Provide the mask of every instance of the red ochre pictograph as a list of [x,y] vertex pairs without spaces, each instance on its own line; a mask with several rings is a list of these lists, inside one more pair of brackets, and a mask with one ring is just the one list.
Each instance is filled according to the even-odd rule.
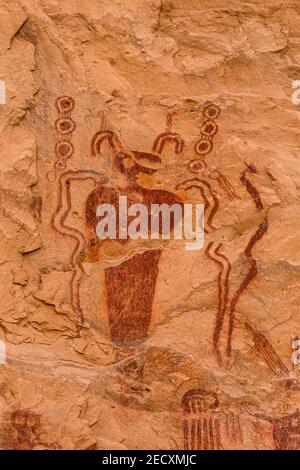
[[[111,186],[106,176],[102,172],[91,170],[65,170],[67,161],[74,155],[74,149],[70,139],[76,126],[70,115],[76,103],[72,97],[64,96],[56,99],[56,106],[60,116],[55,125],[59,138],[55,146],[56,164],[56,174],[60,173],[57,184],[57,206],[52,218],[52,227],[57,233],[75,242],[70,261],[72,273],[70,284],[70,296],[72,307],[78,318],[78,332],[84,324],[84,313],[81,306],[80,295],[80,287],[84,272],[82,263],[87,252],[96,253],[102,242],[96,236],[96,209],[99,204],[106,203],[114,204],[118,210],[118,198],[120,194],[127,196],[129,204],[139,202],[149,208],[151,204],[184,204],[183,198],[178,196],[193,188],[198,191],[204,204],[205,214],[205,233],[210,234],[214,232],[216,215],[219,213],[221,192],[225,193],[229,201],[239,201],[239,197],[235,189],[226,177],[219,170],[211,169],[207,161],[212,150],[219,127],[217,120],[221,112],[220,107],[210,102],[205,103],[199,128],[200,136],[193,145],[194,155],[187,165],[191,176],[175,186],[174,192],[143,187],[139,182],[138,175],[155,175],[163,161],[163,152],[172,150],[180,159],[186,147],[185,141],[178,133],[173,131],[173,112],[168,114],[165,131],[155,138],[150,152],[137,150],[127,150],[116,133],[108,129],[104,113],[100,111],[101,127],[91,140],[91,158],[102,158],[104,145],[112,157],[113,168],[127,181],[123,186]],[[105,289],[111,340],[117,345],[129,349],[136,344],[141,344],[147,339],[151,317],[162,249],[149,249],[142,253],[131,255],[129,259],[117,265],[105,268]],[[227,338],[225,356],[231,357],[236,308],[241,297],[259,273],[254,251],[256,246],[268,230],[268,221],[263,211],[264,207],[259,191],[250,180],[250,176],[257,173],[255,166],[247,164],[240,177],[241,184],[245,187],[257,211],[262,213],[262,220],[245,247],[244,254],[248,269],[238,288],[233,290],[231,286],[232,264],[224,252],[224,244],[210,241],[205,250],[205,257],[218,268],[216,317],[212,338],[213,347],[219,364],[223,364],[223,354],[220,347],[220,339],[223,332]],[[94,182],[94,188],[85,201],[85,222],[86,230],[80,230],[69,225],[68,218],[72,210],[72,184],[88,180]],[[127,244],[128,238],[117,240],[121,244]]]
[[222,447],[221,439],[220,422],[218,416],[217,410],[219,406],[219,400],[215,392],[199,389],[192,389],[187,391],[182,398],[182,404],[184,416],[183,428],[184,450],[220,450]]
[[[205,218],[205,234],[215,230],[214,219],[219,210],[218,189],[223,190],[231,202],[240,198],[226,177],[218,170],[210,171],[206,160],[213,147],[213,138],[219,129],[215,120],[220,114],[220,108],[214,104],[208,103],[205,107],[203,113],[203,122],[200,128],[201,137],[194,147],[197,158],[190,163],[190,171],[199,176],[184,181],[176,187],[187,190],[198,188],[204,202]],[[230,297],[230,275],[232,268],[231,262],[222,251],[223,243],[209,242],[204,253],[208,259],[215,263],[218,269],[218,293],[217,312],[213,338],[213,344],[219,364],[223,363],[222,354],[220,350],[220,339],[226,316],[228,321],[226,355],[230,358],[232,350],[232,340],[236,306],[241,296],[257,275],[257,264],[252,252],[256,244],[264,235],[268,228],[268,221],[265,217],[249,241],[244,251],[245,257],[249,266],[248,272],[237,290]],[[240,178],[241,182],[246,188],[255,205],[257,211],[262,211],[263,207],[259,192],[247,177],[248,174],[256,174],[257,170],[254,165],[247,165]],[[218,186],[215,188],[215,181]]]
[[273,434],[274,446],[276,450],[300,450],[300,414],[299,409],[293,413],[280,417],[272,417],[262,414],[258,413],[254,413],[250,411],[247,405],[244,405],[247,412],[258,420],[262,420],[271,423],[272,427]]
[[75,100],[69,96],[62,96],[56,99],[56,106],[59,116],[55,123],[55,127],[57,138],[55,145],[55,149],[56,160],[54,164],[54,169],[48,173],[48,178],[50,181],[54,181],[59,173],[67,169],[67,161],[74,155],[74,147],[71,141],[72,135],[75,130],[76,125],[71,116],[71,114],[75,106]]
[[208,381],[197,378],[193,378],[184,382],[178,387],[176,395],[181,398],[181,404],[183,420],[182,424],[183,440],[183,450],[224,450],[231,446],[238,447],[244,443],[243,431],[239,414],[230,410],[225,410],[220,396],[214,391],[209,388],[202,388],[202,386],[209,387]]
[[1,442],[4,446],[4,450],[33,450],[39,446],[51,450],[59,449],[61,447],[56,443],[44,442],[42,437],[44,430],[41,416],[31,410],[18,408],[4,414],[1,425],[1,429],[0,433],[1,437]]

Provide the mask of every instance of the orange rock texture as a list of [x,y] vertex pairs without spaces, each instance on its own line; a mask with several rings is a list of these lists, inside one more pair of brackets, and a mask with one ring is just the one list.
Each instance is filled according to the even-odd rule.
[[[298,0],[143,0],[10,0],[0,0],[0,81],[5,84],[6,98],[0,105],[0,359],[0,448],[5,449],[274,449],[300,449],[300,369],[297,352],[300,330],[299,307],[300,282],[299,201],[300,105],[291,84],[300,79],[300,6]],[[96,207],[102,203],[116,204],[119,196],[125,194],[131,203],[150,204],[202,203],[205,209],[205,243],[200,250],[186,250],[185,239],[134,239],[98,240]]]

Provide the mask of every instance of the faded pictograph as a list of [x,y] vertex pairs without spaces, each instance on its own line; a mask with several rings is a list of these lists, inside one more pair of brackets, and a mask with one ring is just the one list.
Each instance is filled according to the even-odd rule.
[[[300,413],[298,409],[292,412],[288,412],[273,416],[259,412],[252,411],[252,406],[242,401],[237,410],[233,411],[225,402],[226,396],[213,388],[209,382],[198,379],[192,379],[181,384],[179,389],[181,396],[182,420],[182,448],[186,450],[223,450],[247,448],[252,450],[259,449],[263,446],[277,450],[300,450]],[[285,381],[285,398],[287,391],[292,390],[299,394],[300,389],[299,382],[291,379]],[[208,388],[199,388],[205,384]],[[298,394],[296,400],[300,399]]]
[[[268,221],[263,210],[263,204],[259,192],[250,180],[249,176],[257,173],[255,166],[247,164],[240,176],[240,182],[246,189],[254,204],[256,211],[262,212],[262,219],[257,229],[250,239],[244,251],[245,258],[248,265],[248,270],[240,285],[237,289],[231,289],[231,278],[232,264],[229,258],[222,252],[224,244],[210,241],[205,250],[206,257],[215,264],[218,271],[218,292],[216,320],[213,335],[213,344],[218,361],[221,366],[223,361],[220,343],[222,333],[226,330],[226,340],[225,355],[230,357],[232,350],[232,338],[234,329],[235,313],[238,302],[250,283],[254,280],[258,272],[257,265],[253,252],[255,246],[265,234],[268,228]],[[220,108],[212,103],[203,108],[203,123],[200,129],[201,136],[194,148],[197,159],[190,162],[190,170],[195,176],[181,183],[177,187],[183,188],[187,191],[194,188],[198,189],[204,201],[206,218],[206,233],[210,233],[215,230],[214,221],[219,211],[219,199],[224,192],[229,201],[240,199],[236,191],[225,176],[219,170],[211,169],[207,160],[213,148],[213,138],[219,129],[216,120],[220,114]]]
[[10,412],[5,413],[1,420],[1,429],[0,433],[1,441],[1,446],[6,450],[32,450],[40,448],[44,449],[55,450],[60,448],[59,444],[52,442],[45,442],[45,431],[43,421],[41,415],[29,409],[17,408]]
[[[266,430],[265,425],[269,422],[272,428],[273,444],[276,450],[300,450],[300,434],[299,430],[300,418],[299,410],[291,412],[288,397],[290,393],[294,393],[294,399],[296,403],[299,402],[299,396],[300,386],[299,382],[293,375],[293,374],[279,356],[274,347],[266,336],[246,323],[246,327],[253,336],[254,347],[256,352],[265,362],[276,380],[281,382],[284,387],[281,397],[281,412],[275,417],[259,412],[254,412],[247,403],[242,403],[249,416],[255,418],[254,425],[258,438],[265,439]],[[292,341],[292,346],[295,344]]]
[[279,417],[271,417],[260,413],[256,413],[252,412],[248,406],[245,406],[249,414],[256,418],[257,420],[266,422],[271,424],[272,428],[272,432],[274,444],[274,448],[277,450],[300,450],[300,413],[298,410],[293,413],[289,414]]
[[266,336],[246,323],[245,326],[252,335],[255,350],[257,353],[265,362],[274,375],[279,378],[288,378],[290,374],[289,370],[279,356],[274,347],[267,338]]
[[4,416],[4,424],[2,427],[2,439],[6,449],[13,450],[31,450],[39,443],[39,435],[41,432],[41,420],[39,415],[35,412],[23,409],[17,409],[12,412]]

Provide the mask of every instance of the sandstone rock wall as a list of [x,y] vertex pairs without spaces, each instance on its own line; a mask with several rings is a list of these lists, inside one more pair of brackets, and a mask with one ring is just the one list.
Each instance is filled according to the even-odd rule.
[[[0,366],[0,447],[10,449],[300,449],[299,366],[292,364],[292,339],[300,335],[299,306],[299,187],[300,107],[292,103],[292,82],[300,78],[300,8],[298,0],[241,1],[237,0],[67,0],[0,0],[0,79],[6,83],[6,104],[0,105],[0,339],[6,347],[6,363]],[[109,200],[125,193],[132,202],[176,201],[205,203],[205,246],[199,251],[187,251],[183,240],[109,241],[101,243],[96,239],[89,210],[100,200]]]

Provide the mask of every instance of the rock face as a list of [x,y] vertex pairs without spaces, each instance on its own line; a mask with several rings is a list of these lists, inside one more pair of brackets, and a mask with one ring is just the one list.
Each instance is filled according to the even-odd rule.
[[[300,332],[299,305],[300,284],[299,189],[300,106],[292,102],[292,82],[300,78],[299,1],[179,0],[96,0],[13,0],[0,2],[0,79],[6,84],[6,103],[0,105],[0,294],[0,372],[0,448],[13,449],[300,449],[300,367],[291,360]],[[99,240],[95,233],[98,203],[116,203],[119,195],[126,195],[132,204],[200,203],[205,205],[205,244],[200,250],[187,250],[185,240]]]

